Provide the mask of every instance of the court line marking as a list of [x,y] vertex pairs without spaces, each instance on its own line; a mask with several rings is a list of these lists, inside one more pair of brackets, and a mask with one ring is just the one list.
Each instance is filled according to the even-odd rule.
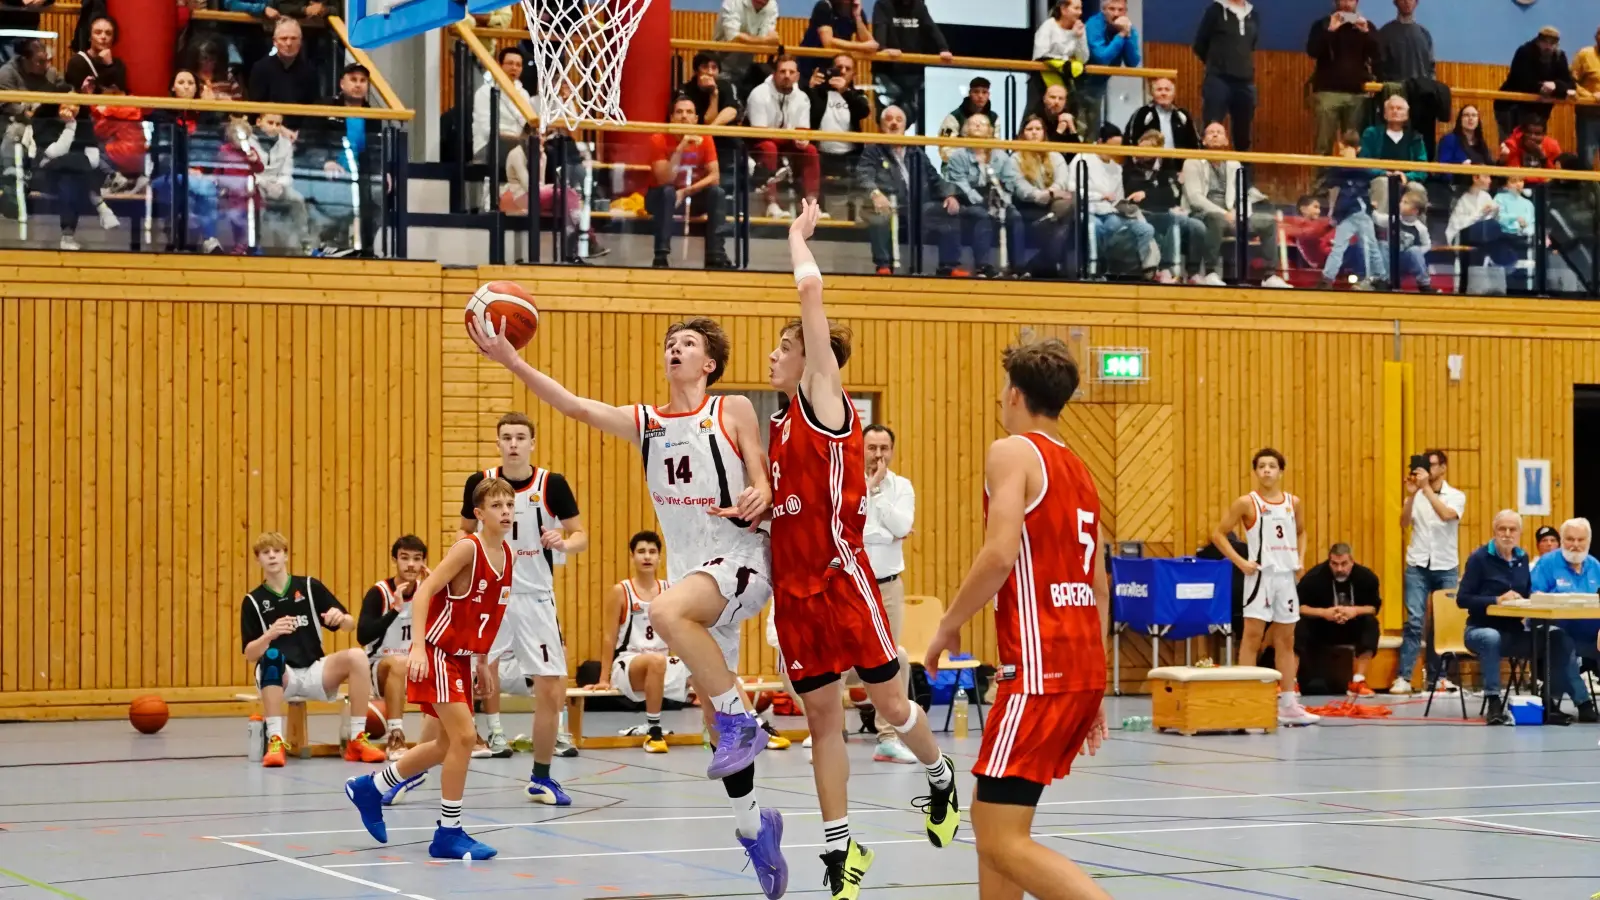
[[[1250,794],[1184,795],[1180,796],[1113,798],[1041,802],[1038,807],[1100,805],[1107,804],[1271,799],[1292,799],[1305,797],[1427,793],[1455,791],[1481,791],[1514,789],[1569,788],[1600,785],[1600,781],[1577,782],[1372,789]],[[589,825],[720,820],[733,818],[731,814],[714,815],[608,819],[589,819],[571,818],[547,821],[496,823],[493,827],[502,828],[521,827],[558,827]],[[366,830],[361,828],[312,831],[254,833],[210,836],[211,840],[351,834],[366,834]],[[850,816],[877,813],[910,813],[916,810],[869,808],[849,810]],[[388,831],[431,831],[436,825],[390,827]],[[820,816],[820,811],[785,811],[785,816]]]
[[1580,839],[1590,841],[1600,841],[1600,836],[1573,833],[1527,827],[1497,822],[1485,817],[1458,817],[1447,821],[1459,821],[1472,824],[1485,825],[1538,835],[1546,835]]
[[350,875],[308,862],[255,847],[233,842],[223,841],[225,845],[330,876],[353,883],[418,900],[433,900],[418,894],[404,893],[402,889]]
[[[1245,823],[1164,828],[1063,832],[1032,832],[1035,837],[1065,839],[1108,836],[1326,826],[1371,825],[1393,826],[1419,822],[1457,822],[1471,825],[1512,828],[1519,827],[1487,820],[1480,821],[1458,815],[1418,817],[1395,813],[1388,817],[1322,821]],[[529,861],[555,859],[598,858],[736,851],[735,846],[661,849],[496,857],[504,861]],[[1600,808],[1580,810],[1561,810],[1495,814],[1493,818],[1580,815],[1600,814]],[[925,843],[925,837],[873,841],[872,846]],[[1531,832],[1596,840],[1600,837],[1527,829]],[[786,844],[785,848],[800,849],[823,847],[826,844]],[[342,868],[359,867],[364,864],[343,864]],[[373,865],[394,865],[398,863],[378,863]]]

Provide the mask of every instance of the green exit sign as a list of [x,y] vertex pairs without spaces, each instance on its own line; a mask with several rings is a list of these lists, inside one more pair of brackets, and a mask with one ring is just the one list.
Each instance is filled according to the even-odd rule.
[[1096,348],[1094,352],[1098,358],[1098,380],[1102,382],[1119,383],[1142,383],[1148,381],[1147,352],[1144,348]]

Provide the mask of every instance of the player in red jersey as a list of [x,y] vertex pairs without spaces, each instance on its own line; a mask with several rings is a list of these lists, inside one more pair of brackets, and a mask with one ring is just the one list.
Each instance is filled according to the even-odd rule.
[[1061,340],[1049,339],[1007,349],[1002,361],[1008,377],[1000,395],[1001,425],[1010,436],[992,443],[986,459],[985,540],[929,647],[924,666],[935,674],[942,652],[959,648],[961,627],[994,596],[999,644],[998,692],[974,771],[979,785],[970,812],[980,861],[981,900],[1020,900],[1024,892],[1041,900],[1109,898],[1108,894],[1070,860],[1031,839],[1031,825],[1043,787],[1068,774],[1075,755],[1094,755],[1107,735],[1102,703],[1106,682],[1104,643],[1109,617],[1109,597],[1099,555],[1100,502],[1091,474],[1061,438],[1058,417],[1080,382],[1077,367]]
[[515,515],[516,493],[507,480],[486,477],[475,488],[472,501],[480,530],[456,542],[435,570],[426,573],[413,598],[413,618],[426,626],[414,632],[408,661],[408,700],[420,705],[425,715],[438,719],[438,735],[431,741],[419,743],[379,772],[348,779],[345,789],[374,839],[387,843],[387,832],[382,815],[382,795],[386,792],[442,763],[440,820],[428,852],[440,859],[489,859],[497,852],[467,835],[461,827],[462,796],[476,733],[468,691],[472,681],[470,658],[478,657],[478,686],[490,685],[485,656],[491,649],[510,598],[514,554],[505,538]]
[[801,318],[786,325],[770,358],[770,382],[789,402],[770,424],[772,564],[776,625],[783,664],[802,700],[814,744],[813,768],[824,824],[826,851],[822,856],[833,898],[855,898],[874,854],[850,838],[847,819],[849,765],[844,738],[839,676],[854,667],[880,715],[893,725],[927,771],[932,794],[917,801],[925,810],[928,840],[940,848],[951,844],[960,820],[951,761],[942,755],[919,706],[910,702],[879,591],[863,546],[866,484],[862,427],[852,402],[843,390],[840,370],[850,353],[850,331],[830,324],[823,306],[822,276],[806,243],[820,215],[815,201],[806,200],[790,231],[789,240],[801,305]]

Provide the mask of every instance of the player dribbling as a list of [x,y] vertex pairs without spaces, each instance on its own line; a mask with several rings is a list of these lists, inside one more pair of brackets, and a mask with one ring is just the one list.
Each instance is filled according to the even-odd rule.
[[1000,395],[1001,424],[1009,436],[990,445],[985,465],[985,539],[923,660],[931,678],[943,652],[959,648],[961,627],[995,597],[999,663],[996,701],[985,728],[978,762],[976,799],[969,810],[980,862],[979,895],[985,900],[1020,900],[1024,892],[1042,900],[1097,900],[1110,896],[1071,860],[1034,841],[1030,831],[1036,808],[1045,786],[1069,774],[1074,756],[1095,753],[1107,735],[1102,703],[1106,682],[1104,639],[1109,623],[1109,595],[1099,557],[1100,501],[1090,473],[1061,437],[1059,415],[1079,385],[1078,370],[1061,340],[1049,339],[1008,349],[1002,360],[1008,377]]

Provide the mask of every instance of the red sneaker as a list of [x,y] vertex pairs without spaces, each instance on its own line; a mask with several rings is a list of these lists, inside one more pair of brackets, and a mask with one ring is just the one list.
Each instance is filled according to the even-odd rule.
[[1375,693],[1365,680],[1360,681],[1351,681],[1347,686],[1347,694],[1356,697],[1367,697],[1374,696]]
[[285,766],[286,742],[279,736],[274,735],[269,740],[267,749],[262,762],[262,767],[281,767]]
[[372,745],[364,732],[347,741],[343,757],[348,762],[380,763],[387,761],[387,756],[384,751]]

